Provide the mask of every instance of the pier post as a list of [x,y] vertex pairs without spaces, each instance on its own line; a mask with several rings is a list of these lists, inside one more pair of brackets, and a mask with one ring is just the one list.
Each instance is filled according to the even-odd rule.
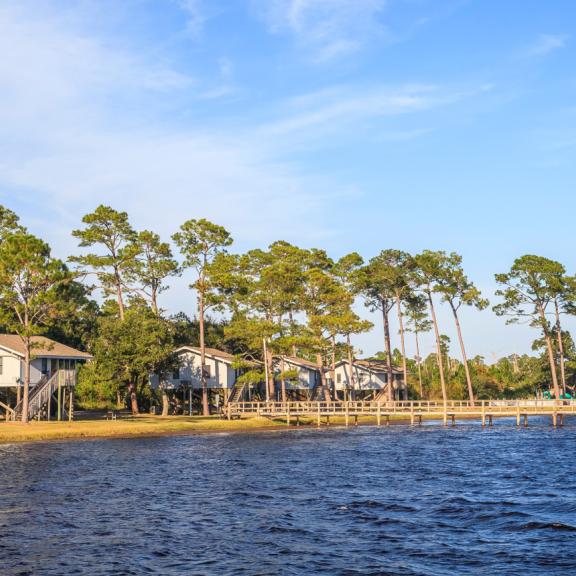
[[519,426],[520,426],[520,421],[521,417],[520,410],[520,406],[518,403],[517,407],[516,420],[516,425]]
[[411,424],[413,427],[415,423],[414,406],[413,400],[410,405],[410,416]]
[[355,414],[354,416],[355,422],[355,426],[358,426],[358,414]]
[[451,420],[452,426],[455,426],[456,424],[456,420],[454,412],[451,416]]
[[485,427],[486,425],[485,403],[485,401],[482,401],[481,413],[481,417],[482,427]]
[[524,427],[527,427],[528,425],[528,415],[526,412],[524,415]]
[[388,413],[386,416],[386,426],[389,426],[390,424],[390,416]]
[[348,427],[349,425],[349,407],[347,401],[345,404],[345,426]]
[[447,426],[447,421],[448,417],[447,412],[447,406],[445,402],[444,401],[443,408],[443,425],[446,426]]
[[380,426],[381,426],[381,405],[380,401],[378,401],[377,408],[377,425]]
[[557,413],[555,409],[552,415],[552,423],[555,428],[557,425]]
[[320,404],[318,401],[317,419],[317,426],[320,427],[321,427],[321,413]]
[[290,426],[290,404],[288,401],[287,405],[286,416],[287,422],[287,426]]

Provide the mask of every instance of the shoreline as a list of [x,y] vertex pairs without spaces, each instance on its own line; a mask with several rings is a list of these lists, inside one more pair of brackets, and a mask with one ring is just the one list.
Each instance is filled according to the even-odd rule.
[[[230,421],[215,417],[159,417],[137,416],[114,421],[84,420],[69,422],[31,422],[25,425],[17,422],[0,422],[0,447],[13,444],[65,441],[104,440],[176,436],[255,433],[283,431],[340,429],[346,427],[342,418],[342,422],[332,420],[328,426],[325,422],[319,428],[314,420],[296,425],[287,425],[285,421],[271,421],[265,418],[250,418]],[[351,424],[348,428],[363,426],[377,426],[375,418],[367,418],[359,421],[357,425]],[[410,424],[410,420],[403,417],[390,419],[390,425]]]
[[[314,418],[297,425],[288,425],[281,419],[273,420],[255,417],[228,421],[216,416],[207,417],[197,416],[175,416],[165,417],[144,415],[121,418],[115,421],[94,419],[60,422],[31,422],[26,425],[16,422],[0,422],[0,447],[12,444],[36,443],[64,441],[104,440],[199,435],[234,434],[259,433],[285,431],[342,429],[371,426],[377,427],[376,419],[371,417],[360,418],[357,424],[345,425],[344,418],[332,419],[329,425],[324,422],[319,428]],[[410,425],[410,419],[402,416],[390,419],[388,426]],[[431,422],[441,420],[436,417],[424,417],[424,422]],[[474,416],[461,416],[458,420],[476,420]],[[382,424],[380,428],[386,428],[387,424]]]

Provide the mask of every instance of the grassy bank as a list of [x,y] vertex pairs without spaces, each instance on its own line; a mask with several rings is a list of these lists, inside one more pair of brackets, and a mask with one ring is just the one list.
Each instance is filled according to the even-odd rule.
[[[181,416],[164,417],[156,416],[143,416],[133,417],[129,416],[113,421],[98,419],[79,420],[72,422],[31,422],[27,425],[11,422],[0,422],[0,444],[6,443],[91,438],[103,438],[149,436],[227,432],[241,432],[287,428],[285,420],[279,419],[272,420],[267,418],[245,418],[229,421],[216,416],[207,417],[195,416],[191,417]],[[375,424],[375,418],[361,417],[357,420],[359,425]],[[300,422],[301,426],[316,426],[316,419],[301,418]],[[344,418],[332,418],[329,423],[333,426],[344,425]],[[404,422],[405,418],[395,418],[395,423]],[[326,419],[322,418],[322,425],[326,426]],[[295,428],[293,419],[291,429]],[[349,424],[353,424],[352,418]]]
[[140,416],[138,417],[124,417],[112,422],[104,419],[94,420],[83,420],[71,422],[32,422],[26,425],[10,422],[0,422],[0,443],[22,442],[67,439],[124,437],[235,431],[245,431],[286,426],[280,422],[276,422],[263,418],[251,418],[229,421],[216,417],[185,417],[181,416],[171,417]]

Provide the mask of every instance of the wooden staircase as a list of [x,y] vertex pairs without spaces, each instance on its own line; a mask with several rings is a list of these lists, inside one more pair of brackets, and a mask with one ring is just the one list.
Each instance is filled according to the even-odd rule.
[[247,383],[240,382],[236,382],[233,388],[227,401],[228,403],[233,402],[239,402],[246,388]]
[[[43,410],[45,410],[49,402],[50,397],[57,391],[59,386],[65,386],[69,383],[65,371],[57,371],[49,378],[43,376],[41,380],[30,390],[28,406],[28,419],[31,420],[40,416]],[[23,407],[23,399],[16,405],[10,419],[17,421],[22,419]]]

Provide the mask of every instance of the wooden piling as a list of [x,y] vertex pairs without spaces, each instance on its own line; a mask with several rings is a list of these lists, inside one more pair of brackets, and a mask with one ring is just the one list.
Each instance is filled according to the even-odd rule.
[[381,404],[379,401],[377,404],[377,425],[380,426],[381,426]]
[[354,425],[357,426],[358,426],[358,414],[355,414],[354,417]]
[[524,420],[523,424],[524,422],[524,427],[527,427],[528,425],[528,415],[526,412],[524,415],[523,422]]
[[520,426],[520,422],[521,416],[520,411],[520,407],[518,404],[517,408],[516,419],[516,425],[519,426]]

